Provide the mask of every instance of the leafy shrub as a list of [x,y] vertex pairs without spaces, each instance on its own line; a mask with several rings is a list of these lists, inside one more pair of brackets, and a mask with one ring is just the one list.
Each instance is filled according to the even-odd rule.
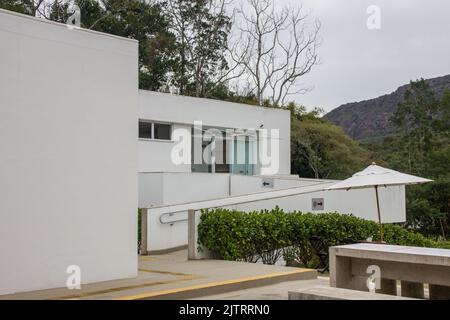
[[[371,237],[374,241],[379,240],[379,227],[377,223],[359,218],[349,214],[328,213],[318,214],[295,212],[286,213],[281,209],[277,207],[272,210],[264,210],[247,213],[241,211],[222,209],[204,210],[198,228],[199,244],[212,252],[217,259],[236,260],[251,262],[261,261],[266,264],[275,264],[282,256],[288,264],[316,268],[323,271],[328,268],[328,248],[331,246],[354,243]],[[393,224],[383,224],[384,240],[390,244],[430,247],[450,248],[450,242],[437,242],[418,233]]]

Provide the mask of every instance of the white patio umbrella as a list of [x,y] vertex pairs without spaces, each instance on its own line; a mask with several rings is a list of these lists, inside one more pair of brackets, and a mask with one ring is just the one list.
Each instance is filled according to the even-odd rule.
[[339,182],[327,188],[327,190],[344,190],[364,188],[374,187],[376,196],[379,225],[380,225],[380,242],[383,242],[383,234],[381,217],[378,193],[378,186],[385,186],[406,185],[427,183],[434,181],[432,180],[423,178],[403,173],[382,167],[373,163],[363,170],[354,174],[353,176],[345,180]]

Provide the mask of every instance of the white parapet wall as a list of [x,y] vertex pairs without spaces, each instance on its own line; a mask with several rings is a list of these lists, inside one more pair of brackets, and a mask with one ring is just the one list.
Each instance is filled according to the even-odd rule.
[[[147,208],[153,206],[165,205],[209,199],[228,197],[229,193],[229,174],[189,173],[141,173],[139,176],[139,208]],[[167,215],[162,218],[162,222],[178,221],[174,223],[161,223],[160,219],[160,215],[148,215],[147,219],[148,251],[156,252],[163,250],[180,247],[187,244],[187,211],[183,212],[177,213],[172,216]]]
[[[287,211],[297,211],[318,213],[337,212],[343,214],[351,214],[368,220],[377,221],[377,214],[375,192],[373,188],[364,189],[323,191],[338,181],[332,180],[306,179],[294,179],[286,177],[270,177],[199,173],[139,173],[139,189],[140,195],[139,204],[140,208],[148,208],[186,203],[259,193],[277,190],[287,190],[291,188],[304,188],[305,193],[267,200],[260,200],[249,203],[225,206],[230,209],[238,209],[246,212],[264,209],[271,209],[277,206]],[[188,240],[188,212],[165,213],[163,216],[150,210],[147,216],[147,236],[146,243],[148,252],[157,252],[186,245]],[[382,220],[387,223],[404,222],[406,217],[405,200],[405,186],[391,186],[379,188],[380,206],[382,214]],[[321,199],[323,203],[323,208],[319,210],[313,210],[312,199]],[[272,187],[264,187],[263,182],[272,182]]]
[[[304,195],[298,195],[285,198],[261,201],[252,203],[239,205],[234,208],[245,211],[251,211],[278,206],[286,211],[297,211],[318,213],[337,212],[343,214],[352,214],[356,216],[367,220],[378,221],[375,190],[371,188],[344,190],[334,190],[326,191],[325,189],[338,181],[327,180],[306,180],[294,180],[274,179],[274,189],[281,189],[293,187],[312,186],[316,186],[318,191],[309,193]],[[389,186],[379,188],[379,192],[380,208],[383,222],[388,223],[404,222],[406,218],[405,193],[405,186]],[[245,177],[237,176],[233,181],[233,195],[237,195],[246,194],[249,189],[245,187],[253,177]],[[323,203],[323,208],[313,210],[312,203],[313,199],[317,199]],[[267,190],[260,187],[253,192],[261,192]]]
[[138,45],[136,41],[78,29],[71,29],[64,25],[0,10],[0,258],[0,294],[67,286],[67,266],[76,265],[81,268],[81,282],[86,283],[137,276],[137,149]]

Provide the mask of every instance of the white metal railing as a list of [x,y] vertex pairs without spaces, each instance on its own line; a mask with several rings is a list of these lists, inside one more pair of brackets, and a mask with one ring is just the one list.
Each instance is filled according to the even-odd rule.
[[175,220],[169,220],[165,221],[164,218],[164,217],[168,216],[171,217],[175,215],[176,213],[180,213],[178,212],[174,213],[170,212],[171,213],[164,213],[159,216],[159,222],[162,224],[168,224],[172,225],[175,223],[186,221],[189,219],[187,217],[183,218],[173,219]]
[[[188,220],[188,253],[190,259],[196,259],[203,258],[209,254],[205,251],[201,254],[196,250],[197,238],[197,226],[200,220],[200,211],[204,209],[210,209],[251,203],[301,195],[327,190],[324,186],[334,183],[330,181],[325,181],[312,185],[275,190],[249,194],[232,196],[220,198],[182,203],[180,204],[156,206],[143,209],[143,214],[146,218],[142,220],[142,225],[146,224],[148,215],[159,215],[159,222],[162,224],[171,224]],[[167,216],[172,216],[176,213],[187,212],[189,217],[185,218],[165,221],[163,218]],[[147,234],[145,230],[142,230],[141,252],[147,252]]]

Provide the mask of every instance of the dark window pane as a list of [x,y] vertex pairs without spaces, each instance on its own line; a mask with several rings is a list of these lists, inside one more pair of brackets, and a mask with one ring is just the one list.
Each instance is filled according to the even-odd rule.
[[171,140],[171,125],[167,124],[164,124],[154,123],[154,131],[155,139]]
[[[216,139],[216,157],[215,172],[218,173],[230,173],[230,167],[227,160],[227,144],[224,136],[222,139]],[[217,144],[221,144],[222,150],[222,152],[219,152],[220,148],[218,148]]]
[[150,139],[152,139],[152,128],[151,130],[152,125],[150,122],[140,121],[139,122],[139,138]]

